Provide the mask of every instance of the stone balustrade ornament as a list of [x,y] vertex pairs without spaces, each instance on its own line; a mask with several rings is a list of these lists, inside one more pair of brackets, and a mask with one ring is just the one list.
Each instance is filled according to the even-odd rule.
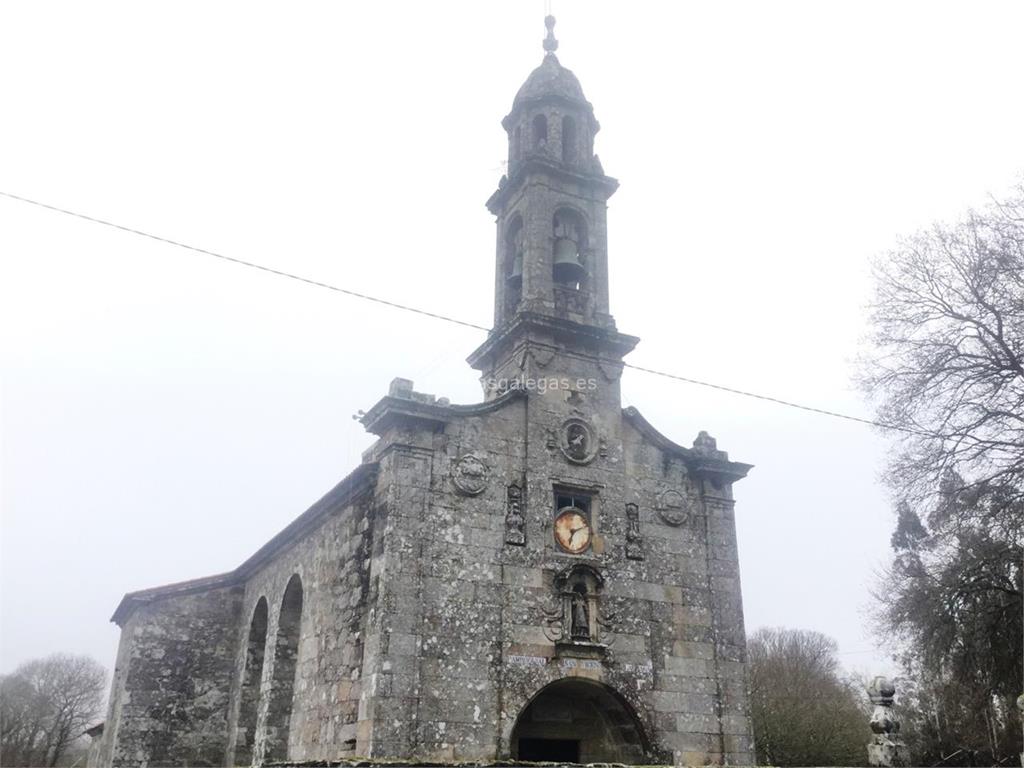
[[[1024,693],[1017,697],[1016,703],[1017,707],[1021,714],[1022,725],[1022,729],[1024,729]],[[1022,752],[1020,756],[1020,760],[1022,768],[1024,768],[1024,752]]]
[[869,685],[867,691],[874,708],[870,721],[870,726],[874,735],[867,746],[869,766],[895,767],[909,765],[909,756],[906,746],[899,737],[900,724],[894,715],[893,706],[895,684],[884,676],[876,676]]

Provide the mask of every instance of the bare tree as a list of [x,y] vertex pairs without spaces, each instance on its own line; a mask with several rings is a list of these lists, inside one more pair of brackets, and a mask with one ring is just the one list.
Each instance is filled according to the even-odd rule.
[[11,674],[0,676],[0,763],[5,766],[55,766],[84,731],[100,714],[106,686],[106,670],[90,657],[56,654],[22,664]]
[[751,680],[751,710],[758,764],[782,766],[811,766],[862,765],[866,757],[866,745],[870,736],[865,698],[852,682],[842,676],[837,658],[837,642],[819,632],[779,628],[762,628],[748,638],[748,655]]
[[897,640],[904,652],[907,674],[917,682],[922,714],[916,721],[919,754],[928,759],[944,759],[952,749],[968,763],[981,753],[994,760],[1020,749],[1020,730],[1013,702],[1022,680],[1022,539],[1024,520],[1024,185],[1005,199],[950,226],[937,225],[904,241],[876,265],[876,297],[872,314],[874,350],[862,360],[861,384],[878,405],[878,418],[902,430],[886,476],[896,496],[897,521],[892,540],[895,559],[876,585],[876,632],[883,641]]
[[1022,185],[1007,199],[979,212],[971,212],[955,226],[937,225],[906,240],[876,264],[876,295],[872,310],[873,348],[863,363],[861,384],[877,405],[878,419],[905,430],[888,477],[901,498],[917,502],[934,493],[951,470],[970,484],[995,484],[1024,493],[1024,189]]

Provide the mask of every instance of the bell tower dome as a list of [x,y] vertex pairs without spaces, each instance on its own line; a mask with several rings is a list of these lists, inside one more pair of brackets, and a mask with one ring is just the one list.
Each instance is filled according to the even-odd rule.
[[618,186],[618,182],[605,174],[593,146],[600,126],[576,76],[558,61],[553,16],[546,16],[545,57],[520,88],[502,125],[508,135],[508,171],[486,204],[496,217],[497,238],[494,328],[490,337],[470,358],[470,363],[488,376],[504,370],[510,353],[527,342],[555,345],[556,350],[576,350],[621,359],[639,340],[617,333],[609,308],[607,233],[607,202]]

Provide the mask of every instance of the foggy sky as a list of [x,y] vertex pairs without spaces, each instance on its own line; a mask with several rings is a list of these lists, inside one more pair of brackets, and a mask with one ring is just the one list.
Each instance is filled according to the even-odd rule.
[[[629,362],[852,414],[871,415],[849,381],[865,330],[870,260],[904,235],[1004,192],[1024,168],[1019,3],[625,3],[555,0],[560,61],[578,75],[602,125],[596,147],[606,171],[623,183],[609,210],[612,309],[620,329],[643,339]],[[507,140],[500,124],[519,85],[542,59],[543,2],[436,3],[5,3],[0,10],[0,189],[345,287],[487,325],[491,324],[495,225],[483,205],[501,175]],[[463,361],[483,335],[246,269],[0,197],[0,322],[3,336],[0,672],[52,651],[88,653],[112,668],[119,631],[107,620],[124,592],[233,569],[353,468],[371,439],[350,416],[381,398],[395,375],[415,379],[417,389],[465,403],[482,399],[475,373]],[[732,457],[756,467],[735,489],[746,624],[815,628],[838,639],[847,668],[872,672],[892,666],[865,626],[875,574],[887,562],[893,503],[879,483],[889,439],[862,426],[625,371],[623,396],[662,432],[685,445],[705,428]]]

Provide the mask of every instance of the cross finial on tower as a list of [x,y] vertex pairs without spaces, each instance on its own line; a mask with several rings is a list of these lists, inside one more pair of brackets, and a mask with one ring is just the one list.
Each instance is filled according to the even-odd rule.
[[556,21],[554,16],[549,14],[545,18],[544,22],[547,30],[546,36],[543,42],[543,47],[547,54],[554,54],[558,47],[558,42],[554,35],[553,29]]

